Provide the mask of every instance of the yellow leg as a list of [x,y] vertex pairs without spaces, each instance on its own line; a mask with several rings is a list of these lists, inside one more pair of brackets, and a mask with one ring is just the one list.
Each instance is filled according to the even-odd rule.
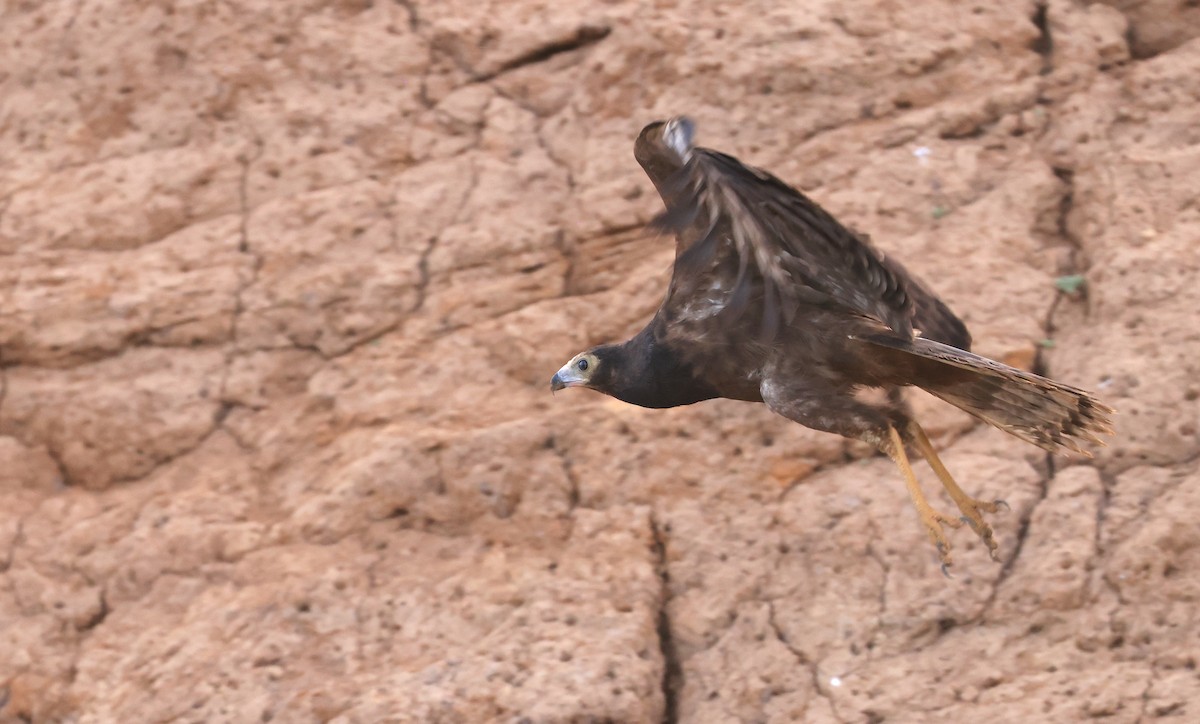
[[967,495],[958,485],[939,458],[933,446],[924,431],[916,421],[909,421],[908,432],[917,450],[925,459],[938,477],[948,494],[963,514],[962,521],[968,523],[986,545],[993,560],[999,560],[996,551],[998,546],[992,528],[982,517],[982,513],[996,513],[1001,507],[1008,508],[1007,503],[1001,500],[989,502],[975,499]]
[[888,429],[890,442],[884,450],[899,468],[905,480],[906,486],[921,521],[938,551],[941,559],[943,572],[952,564],[949,542],[946,537],[943,524],[955,529],[963,525],[960,520],[949,518],[935,510],[930,506],[921,489],[906,455],[903,442],[899,433],[894,427],[889,425]]

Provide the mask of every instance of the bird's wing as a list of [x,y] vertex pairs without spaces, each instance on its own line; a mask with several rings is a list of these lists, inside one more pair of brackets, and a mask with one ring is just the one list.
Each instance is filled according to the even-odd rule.
[[[913,302],[912,323],[914,330],[919,330],[922,337],[946,344],[966,351],[970,350],[972,339],[966,325],[918,278],[892,257],[884,257],[883,263],[893,268],[896,274],[903,279],[909,297]],[[860,232],[854,232],[864,244],[871,244],[868,236]]]
[[878,320],[902,337],[911,338],[915,324],[926,335],[950,344],[970,341],[960,321],[932,294],[895,262],[887,258],[865,238],[845,227],[814,202],[765,171],[742,164],[733,157],[705,148],[693,148],[671,181],[659,187],[667,207],[658,224],[675,232],[681,241],[670,293],[676,306],[686,306],[698,295],[710,295],[714,287],[722,288],[724,307],[737,315],[749,300],[761,297],[763,333],[772,337],[780,321],[788,322],[800,303],[823,306]]

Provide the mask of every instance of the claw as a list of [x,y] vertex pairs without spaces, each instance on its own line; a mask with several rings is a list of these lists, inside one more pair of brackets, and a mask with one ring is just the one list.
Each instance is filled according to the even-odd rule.
[[1002,562],[997,552],[997,548],[994,547],[989,549],[989,555],[992,560],[997,563]]
[[942,563],[941,567],[941,571],[947,579],[954,579],[950,572],[949,569],[950,564],[946,563]]
[[937,548],[944,573],[949,577],[948,568],[952,563],[949,544],[943,526],[947,526],[953,529],[961,527],[963,522],[948,517],[932,508],[925,497],[913,472],[904,447],[904,443],[898,430],[893,426],[888,425],[889,439],[881,447],[894,461],[905,479],[906,486],[921,522],[927,533],[930,540]]
[[[991,502],[974,499],[967,495],[955,481],[941,461],[925,433],[917,422],[909,420],[908,431],[912,440],[921,454],[933,469],[947,493],[963,515],[957,519],[952,521],[931,510],[935,521],[941,520],[955,529],[966,523],[983,542],[994,560],[998,560],[996,552],[998,547],[993,530],[983,517],[985,513],[995,513],[1002,507],[1007,510],[1012,510],[1006,501],[998,499]],[[923,520],[928,516],[923,513]],[[932,527],[927,520],[926,525]]]
[[935,546],[939,556],[944,574],[949,566],[953,566],[953,557],[950,551],[950,547],[948,541],[935,541]]

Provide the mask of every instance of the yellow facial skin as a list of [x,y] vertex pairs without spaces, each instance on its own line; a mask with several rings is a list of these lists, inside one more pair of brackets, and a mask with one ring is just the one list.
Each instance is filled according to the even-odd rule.
[[554,375],[551,381],[551,388],[552,392],[560,390],[568,387],[587,386],[599,365],[599,361],[595,355],[588,352],[580,354],[573,358]]

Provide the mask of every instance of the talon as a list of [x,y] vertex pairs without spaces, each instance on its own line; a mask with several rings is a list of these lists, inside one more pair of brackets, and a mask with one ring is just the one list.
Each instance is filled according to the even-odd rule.
[[975,499],[967,495],[955,481],[941,461],[925,433],[915,421],[909,421],[908,428],[910,436],[918,450],[933,469],[947,493],[963,515],[947,525],[957,528],[967,523],[975,533],[985,544],[993,560],[999,560],[996,552],[998,548],[993,531],[984,518],[983,513],[995,513],[1001,508],[1012,510],[1006,501],[999,499],[989,502]]
[[997,547],[993,547],[989,549],[989,555],[991,560],[1000,564],[1001,560],[997,552]]
[[953,565],[953,558],[950,551],[950,547],[948,541],[940,540],[935,540],[935,546],[938,552],[939,558],[944,569],[949,566]]
[[962,527],[962,522],[948,517],[932,508],[925,497],[913,472],[904,449],[904,443],[898,430],[890,424],[887,429],[889,438],[881,447],[895,463],[904,477],[909,494],[920,520],[930,539],[938,551],[944,573],[948,574],[948,566],[952,564],[950,548],[943,525],[953,528]]
[[950,563],[943,563],[941,566],[941,571],[947,579],[953,579],[953,577],[949,570]]

